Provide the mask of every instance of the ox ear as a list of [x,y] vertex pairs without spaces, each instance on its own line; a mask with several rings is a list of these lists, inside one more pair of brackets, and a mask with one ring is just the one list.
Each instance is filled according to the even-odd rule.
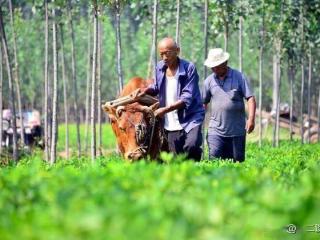
[[150,107],[152,111],[154,111],[159,108],[159,102],[155,102],[157,103],[152,104]]
[[118,120],[117,119],[113,114],[108,114],[108,117],[110,121],[110,123],[114,123]]

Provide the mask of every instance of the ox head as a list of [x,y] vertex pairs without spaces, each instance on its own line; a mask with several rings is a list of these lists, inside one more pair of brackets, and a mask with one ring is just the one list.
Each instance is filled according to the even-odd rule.
[[112,107],[107,105],[104,106],[104,109],[108,114],[115,136],[116,136],[119,149],[125,158],[126,159],[132,161],[140,159],[146,156],[149,145],[150,138],[152,138],[151,133],[154,123],[155,119],[153,112],[160,106],[158,102],[149,107],[141,105],[138,103],[129,104],[125,106]]

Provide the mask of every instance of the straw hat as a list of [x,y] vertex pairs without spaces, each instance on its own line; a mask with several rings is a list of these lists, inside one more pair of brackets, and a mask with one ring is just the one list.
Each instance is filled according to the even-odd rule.
[[225,62],[229,59],[230,54],[228,52],[224,52],[223,49],[219,48],[213,48],[215,49],[210,49],[208,55],[207,59],[205,60],[204,65],[210,68],[211,68],[215,67]]

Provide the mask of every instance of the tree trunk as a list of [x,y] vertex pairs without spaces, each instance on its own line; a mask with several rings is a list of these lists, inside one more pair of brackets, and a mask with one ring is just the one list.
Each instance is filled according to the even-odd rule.
[[275,120],[276,120],[274,125],[273,132],[273,145],[274,147],[278,147],[279,141],[279,114],[280,94],[280,54],[281,44],[279,39],[278,39],[276,40],[275,41],[275,49],[276,51],[273,57],[273,109]]
[[307,101],[308,109],[308,120],[307,139],[307,143],[311,143],[310,142],[311,133],[310,135],[311,121],[311,93],[312,75],[312,51],[310,46],[309,55],[309,61],[308,78],[308,97]]
[[320,89],[319,89],[318,104],[318,136],[317,134],[318,138],[318,144],[320,141]]
[[[204,57],[206,60],[206,56],[208,52],[208,4],[209,6],[208,0],[205,0],[204,11]],[[208,67],[204,66],[204,79],[206,79],[207,75],[207,68]]]
[[180,40],[180,7],[181,3],[180,5],[180,0],[177,0],[176,6],[177,4],[176,20],[176,42],[179,47],[180,47],[180,51],[181,51]]
[[97,145],[98,151],[98,156],[102,156],[102,131],[101,120],[102,116],[101,111],[102,107],[101,109],[101,48],[102,37],[101,30],[102,32],[101,26],[101,22],[99,19],[98,23],[97,38],[98,38],[97,43],[98,44],[97,49],[97,88],[98,100],[97,98],[98,106],[98,110],[97,108],[98,114],[98,134],[97,138],[98,146]]
[[225,17],[226,16],[223,16],[224,24],[224,51],[228,51],[228,40],[229,30],[229,26],[227,21]]
[[10,55],[8,51],[7,41],[5,33],[5,27],[4,29],[3,18],[2,7],[0,4],[0,25],[1,39],[3,48],[3,52],[6,63],[8,79],[9,87],[9,96],[11,101],[9,101],[10,108],[12,115],[12,119],[13,139],[13,162],[17,162],[18,158],[17,137],[16,118],[15,101],[13,84],[12,79],[12,70],[10,65],[10,61],[9,57]]
[[3,83],[3,62],[2,58],[3,54],[1,43],[0,46],[0,159],[2,155],[2,147],[3,137],[2,139],[3,133],[3,89],[2,91]]
[[94,162],[96,157],[96,131],[95,118],[96,100],[96,77],[97,57],[97,47],[98,23],[98,19],[97,4],[95,0],[94,3],[94,35],[93,50],[92,71],[92,75],[91,96],[91,114],[90,118],[91,122],[91,154],[92,162]]
[[259,147],[262,147],[262,112],[263,86],[263,64],[264,50],[264,46],[265,26],[265,15],[263,10],[261,20],[261,26],[259,36],[259,108]]
[[293,102],[294,86],[294,81],[295,71],[293,63],[293,59],[291,58],[288,63],[289,68],[288,79],[289,77],[290,87],[290,120],[289,118],[290,124],[290,141],[294,140],[293,139],[293,106]]
[[303,120],[304,96],[304,86],[305,78],[304,73],[305,75],[304,68],[304,58],[303,54],[304,46],[304,20],[303,22],[304,15],[303,10],[303,6],[302,6],[300,18],[301,24],[301,39],[302,45],[301,68],[301,81],[300,100],[300,126],[301,142],[303,145],[304,141],[304,125]]
[[[204,3],[204,59],[206,59],[206,57],[208,50],[208,4],[209,6],[208,0],[205,0]],[[206,117],[202,126],[202,140],[203,144],[202,159],[206,158],[205,157],[206,141],[206,136],[205,132],[206,126]],[[204,75],[203,79],[205,80],[207,77],[207,68],[208,67],[204,66]],[[204,80],[202,83],[201,89],[202,89],[204,85]],[[207,114],[206,114],[207,116],[209,115]]]
[[65,60],[64,49],[64,45],[63,28],[61,24],[60,26],[60,35],[61,63],[62,76],[63,86],[63,95],[64,107],[65,127],[65,146],[66,158],[69,159],[69,133],[68,118],[69,120],[68,113],[68,104],[67,85],[68,87],[67,80],[67,76],[65,68]]
[[44,134],[45,154],[45,158],[48,163],[49,161],[50,156],[49,151],[50,147],[49,145],[50,141],[49,126],[49,106],[48,102],[49,96],[49,92],[48,71],[48,28],[49,23],[48,18],[48,4],[47,0],[44,0],[45,10],[45,65],[44,74],[45,72],[44,79],[44,107]]
[[262,87],[263,81],[263,46],[262,44],[263,40],[263,36],[262,35],[262,40],[260,44],[259,51],[259,108],[258,106],[259,110],[259,147],[262,147],[262,95],[263,91]]
[[278,84],[277,87],[277,101],[276,118],[276,147],[280,146],[279,145],[279,138],[280,124],[279,119],[280,121],[280,102],[281,96],[280,92],[281,82],[281,55],[280,57],[281,51],[281,43],[280,41],[278,46],[277,63],[277,69],[278,67],[277,74],[278,72],[277,79]]
[[74,99],[74,113],[76,118],[77,138],[77,142],[78,150],[77,148],[78,157],[80,157],[81,153],[80,126],[80,122],[78,106],[78,96],[77,85],[76,66],[75,54],[74,43],[74,33],[72,17],[71,10],[71,0],[69,0],[68,3],[68,9],[69,21],[71,40],[71,54],[72,60],[71,58],[72,70],[72,76]]
[[242,62],[243,64],[242,58],[242,54],[243,46],[242,42],[243,34],[243,18],[241,15],[239,18],[239,71],[242,72]]
[[14,58],[14,65],[15,63],[14,72],[14,79],[16,87],[17,98],[18,104],[18,108],[20,121],[20,132],[21,140],[21,144],[23,147],[25,143],[24,128],[23,115],[22,111],[21,96],[20,86],[19,73],[19,69],[17,55],[16,35],[14,25],[13,13],[12,2],[11,0],[8,1],[9,3],[10,19],[12,31],[13,44]]
[[153,13],[152,32],[152,44],[150,54],[149,64],[148,69],[148,78],[152,78],[153,72],[156,66],[157,62],[157,14],[158,4],[158,0],[154,0],[153,5]]
[[116,6],[115,4],[116,14],[116,33],[117,51],[117,69],[118,77],[119,89],[119,93],[122,91],[124,83],[123,80],[122,66],[121,57],[121,40],[120,21],[120,4],[119,0],[116,0]]
[[301,143],[305,142],[304,141],[304,137],[303,139],[304,133],[303,113],[304,103],[304,84],[305,80],[304,65],[304,61],[302,58],[301,67],[301,81],[300,98],[300,122],[301,120],[300,125]]
[[278,94],[277,92],[278,80],[277,75],[278,77],[277,69],[278,71],[277,64],[277,50],[274,51],[276,51],[273,56],[273,83],[272,100],[272,112],[274,113],[276,111],[277,105],[277,98]]
[[90,17],[88,17],[89,24],[88,31],[87,51],[87,72],[86,91],[86,106],[85,125],[85,151],[87,154],[89,143],[89,122],[90,110],[89,106],[90,94],[90,81],[91,55],[91,32],[90,21]]
[[56,153],[57,133],[57,116],[58,86],[58,72],[57,65],[58,67],[57,54],[57,42],[56,33],[57,31],[56,27],[55,12],[55,7],[53,7],[52,10],[53,26],[52,30],[53,34],[53,81],[53,86],[52,117],[52,130],[51,135],[52,133],[51,140],[51,144],[50,163],[51,165],[55,163],[56,161]]
[[154,70],[157,64],[157,38],[158,26],[157,28],[158,22],[157,14],[158,10],[158,0],[154,0],[153,18],[153,27],[152,31],[153,39],[153,46],[154,50],[153,59],[153,68]]

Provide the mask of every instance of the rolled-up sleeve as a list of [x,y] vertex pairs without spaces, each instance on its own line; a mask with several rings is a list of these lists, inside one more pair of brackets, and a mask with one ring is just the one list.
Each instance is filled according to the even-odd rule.
[[159,91],[157,73],[157,68],[155,68],[154,75],[154,83],[153,83],[149,85],[148,86],[148,92],[149,94],[154,96],[157,95],[158,95]]
[[209,78],[207,78],[206,80],[205,78],[203,89],[202,96],[202,100],[204,104],[208,104],[210,102],[211,98],[210,86],[209,82]]
[[154,96],[158,94],[159,93],[158,89],[157,82],[154,83],[149,85],[148,88],[148,92],[149,94]]
[[188,109],[191,105],[195,91],[196,88],[199,80],[199,76],[195,67],[191,62],[190,64],[187,71],[187,76],[186,83],[184,87],[181,92],[181,94],[179,98],[179,100],[182,100],[185,104],[185,108]]

